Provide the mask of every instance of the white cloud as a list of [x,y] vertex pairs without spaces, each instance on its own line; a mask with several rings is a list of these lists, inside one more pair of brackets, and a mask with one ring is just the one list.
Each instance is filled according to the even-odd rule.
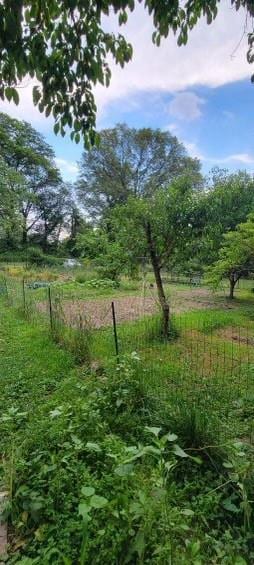
[[193,158],[198,158],[199,160],[207,163],[220,165],[233,163],[237,163],[245,165],[254,165],[254,155],[248,154],[250,153],[245,153],[231,154],[224,157],[219,157],[207,156],[202,153],[195,142],[190,142],[183,139],[183,143],[189,154]]
[[191,142],[184,140],[182,140],[182,142],[190,156],[190,157],[199,159],[201,161],[206,161],[206,159],[205,157],[199,149],[196,143],[195,142]]
[[[208,27],[204,17],[190,33],[187,45],[179,48],[173,35],[166,39],[162,40],[160,47],[154,46],[151,39],[153,28],[152,19],[144,10],[142,6],[137,7],[130,16],[127,25],[122,27],[121,31],[133,45],[134,49],[133,60],[122,69],[118,66],[112,66],[112,79],[110,87],[106,89],[100,85],[95,90],[98,109],[100,116],[110,102],[124,98],[127,108],[129,103],[131,95],[143,91],[158,91],[172,93],[185,90],[189,90],[193,87],[201,85],[214,88],[232,82],[243,79],[249,80],[251,73],[251,68],[246,59],[247,43],[246,36],[241,43],[235,53],[234,52],[244,29],[246,12],[243,10],[235,11],[228,0],[224,0],[220,3],[217,19]],[[107,22],[109,29],[118,30],[113,15]]]
[[235,154],[231,155],[226,158],[226,161],[234,161],[248,165],[254,164],[254,155],[251,155],[247,153],[238,153],[240,154]]
[[[247,42],[245,37],[234,54],[235,49],[243,32],[245,21],[245,11],[232,9],[230,0],[222,0],[215,22],[208,26],[204,18],[199,23],[190,33],[187,45],[179,48],[176,43],[176,39],[171,33],[169,38],[162,40],[160,47],[154,46],[152,42],[153,23],[151,18],[140,4],[129,17],[128,23],[119,29],[132,44],[134,49],[133,60],[123,68],[112,64],[112,80],[109,89],[98,85],[95,90],[99,119],[103,115],[109,103],[121,101],[125,110],[132,110],[135,104],[134,95],[140,92],[164,92],[173,94],[180,92],[176,97],[183,96],[183,91],[190,91],[193,87],[201,85],[214,88],[232,82],[243,79],[249,80],[251,69],[246,60]],[[32,87],[35,82],[31,81],[27,87],[20,89],[21,102],[17,108],[14,104],[0,102],[0,111],[6,111],[15,117],[27,120],[42,130],[51,130],[53,121],[51,117],[47,119],[32,104]],[[105,17],[103,21],[109,31],[118,31],[117,17],[112,13],[109,17]],[[161,105],[161,100],[159,96],[154,102],[155,109]],[[196,114],[199,109],[196,105]]]
[[202,114],[201,106],[204,105],[205,101],[204,99],[191,92],[185,91],[177,94],[170,103],[168,109],[171,115],[179,119],[190,121],[199,118]]
[[173,134],[178,134],[180,130],[178,124],[174,123],[170,123],[163,127],[163,130],[168,131]]
[[77,163],[61,158],[56,158],[55,161],[64,176],[72,174],[75,174],[75,176],[78,172],[78,167]]
[[33,80],[26,79],[18,89],[20,101],[17,107],[13,102],[4,101],[0,101],[0,111],[5,112],[10,115],[14,118],[21,119],[33,124],[35,127],[39,127],[41,131],[51,129],[53,126],[53,117],[45,118],[45,115],[39,112],[38,108],[33,105],[32,92],[33,87],[37,83]]

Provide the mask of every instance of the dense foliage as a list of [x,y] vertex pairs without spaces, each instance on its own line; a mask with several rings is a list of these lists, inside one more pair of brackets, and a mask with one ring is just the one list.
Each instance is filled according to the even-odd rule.
[[[135,9],[135,0],[113,0],[84,2],[83,0],[20,0],[16,1],[4,0],[0,5],[0,68],[1,84],[0,95],[2,99],[7,99],[19,104],[18,84],[25,77],[35,78],[38,83],[33,89],[34,104],[48,117],[51,113],[55,120],[54,132],[65,135],[66,129],[71,128],[71,136],[78,143],[82,135],[87,144],[97,142],[97,136],[95,132],[96,108],[93,93],[93,86],[98,83],[109,85],[111,73],[108,62],[109,54],[121,67],[132,58],[132,48],[122,35],[108,32],[105,18],[112,10],[118,15],[119,25],[126,23],[129,11]],[[187,43],[189,31],[194,27],[202,16],[206,16],[208,25],[214,20],[218,12],[219,0],[185,0],[185,2],[156,2],[156,0],[143,0],[144,6],[153,18],[154,31],[152,39],[159,46],[161,38],[172,32],[178,36],[177,40],[179,45]],[[231,0],[232,6],[237,10],[242,6],[249,16],[254,16],[253,0]],[[248,59],[252,64],[254,35],[250,33]]]
[[126,563],[164,565],[169,558],[178,564],[216,563],[226,565],[245,565],[253,561],[253,516],[251,512],[253,496],[253,456],[251,446],[242,441],[219,442],[217,429],[222,432],[223,422],[216,421],[214,413],[185,402],[180,410],[172,396],[166,404],[157,402],[145,387],[145,372],[136,354],[121,360],[119,366],[96,373],[74,367],[71,355],[55,346],[45,335],[45,330],[18,319],[1,303],[1,326],[2,360],[0,370],[2,386],[0,428],[0,447],[4,457],[0,475],[7,483],[11,496],[4,512],[13,528],[8,563],[41,564],[102,563],[106,565]]
[[236,231],[231,231],[225,234],[223,240],[222,247],[220,248],[218,260],[212,265],[208,271],[208,278],[216,287],[225,277],[229,279],[230,287],[230,292],[229,297],[233,300],[235,286],[242,276],[247,276],[253,272],[254,268],[254,217],[252,213],[246,222],[238,225]]
[[0,237],[2,250],[25,246],[32,241],[40,245],[47,252],[51,241],[58,241],[61,230],[71,217],[71,209],[72,195],[71,188],[63,183],[60,172],[55,163],[53,150],[44,139],[29,123],[11,118],[6,114],[0,113],[0,140],[1,162],[0,192],[1,196],[0,227],[1,233]]
[[78,181],[76,187],[80,202],[93,218],[104,216],[116,205],[125,204],[130,196],[149,198],[159,189],[166,188],[172,180],[183,175],[188,175],[188,180],[197,186],[201,185],[202,180],[200,172],[200,164],[198,160],[190,158],[183,144],[179,142],[177,138],[169,133],[158,129],[144,128],[140,129],[130,128],[124,124],[120,124],[111,129],[101,130],[100,135],[100,146],[84,152],[80,165]]

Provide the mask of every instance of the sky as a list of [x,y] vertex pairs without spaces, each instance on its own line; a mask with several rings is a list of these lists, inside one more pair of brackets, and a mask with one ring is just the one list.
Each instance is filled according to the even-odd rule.
[[[247,32],[252,22],[246,22],[246,16],[244,11],[235,12],[229,0],[222,0],[216,20],[209,27],[203,18],[196,28],[191,32],[186,46],[178,47],[175,38],[171,36],[163,40],[160,47],[154,46],[151,38],[153,30],[152,21],[141,5],[129,16],[127,25],[121,27],[120,31],[132,44],[134,49],[133,60],[122,69],[112,64],[112,80],[109,88],[99,86],[94,89],[97,106],[97,129],[112,127],[117,123],[123,122],[133,127],[152,127],[170,131],[183,143],[191,156],[200,158],[203,172],[207,174],[212,167],[217,166],[231,170],[245,169],[250,173],[254,172],[254,118],[253,114],[254,86],[250,79],[254,66],[249,65],[246,60],[247,44]],[[17,107],[12,103],[0,102],[0,111],[4,111],[14,117],[28,121],[44,135],[49,144],[53,146],[56,156],[56,161],[66,181],[75,181],[78,171],[78,165],[83,149],[82,143],[77,145],[67,137],[62,138],[53,134],[53,118],[46,118],[33,106],[31,93],[33,84],[27,81],[20,91],[21,104]],[[118,31],[117,18],[112,14],[104,20],[103,24],[109,31]]]

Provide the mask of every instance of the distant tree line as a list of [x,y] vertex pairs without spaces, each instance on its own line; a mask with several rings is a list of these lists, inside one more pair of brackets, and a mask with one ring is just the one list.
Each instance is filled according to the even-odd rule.
[[38,245],[46,253],[53,249],[57,249],[63,233],[71,233],[74,237],[79,214],[73,195],[72,186],[63,182],[60,172],[56,165],[52,148],[47,144],[42,135],[35,130],[29,123],[14,119],[4,113],[0,113],[0,191],[1,195],[0,206],[0,251],[23,249],[32,245]]

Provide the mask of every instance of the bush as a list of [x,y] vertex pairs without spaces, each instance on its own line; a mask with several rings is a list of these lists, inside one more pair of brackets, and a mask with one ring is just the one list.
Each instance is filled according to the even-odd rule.
[[89,281],[86,283],[88,287],[93,288],[103,289],[110,288],[114,288],[118,287],[118,283],[114,280],[106,278],[104,279],[93,279]]
[[32,248],[28,248],[26,258],[27,256],[27,262],[28,262],[33,265],[40,266],[57,266],[62,264],[63,260],[59,258],[49,255],[45,255],[40,248],[34,247],[30,247]]

